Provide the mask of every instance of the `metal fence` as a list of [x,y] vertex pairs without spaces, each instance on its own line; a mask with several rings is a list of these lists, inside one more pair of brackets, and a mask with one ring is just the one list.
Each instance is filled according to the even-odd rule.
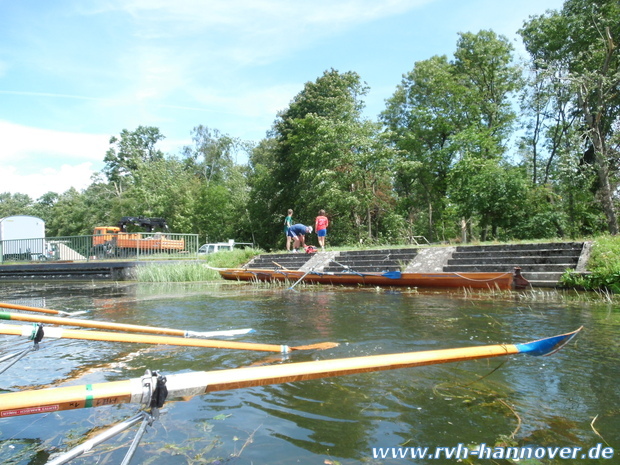
[[33,239],[17,239],[0,241],[0,263],[21,262],[72,261],[115,260],[123,259],[136,260],[179,259],[196,259],[199,245],[197,234],[151,233],[134,233],[114,235],[53,237]]

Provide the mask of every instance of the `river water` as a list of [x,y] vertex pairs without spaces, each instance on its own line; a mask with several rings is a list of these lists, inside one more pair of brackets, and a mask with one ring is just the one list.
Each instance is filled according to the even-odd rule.
[[[300,287],[290,291],[282,287],[229,284],[213,285],[185,284],[94,284],[3,285],[0,301],[70,311],[88,311],[80,318],[204,331],[252,327],[256,332],[232,340],[297,345],[328,341],[341,343],[336,349],[294,352],[285,358],[261,352],[67,340],[42,340],[40,347],[0,376],[0,390],[10,391],[138,378],[148,369],[167,374],[315,360],[504,343],[520,343],[571,331],[583,325],[583,331],[561,351],[547,358],[522,355],[218,392],[184,401],[168,401],[160,418],[149,427],[131,463],[139,464],[394,464],[519,463],[508,460],[446,457],[441,454],[431,459],[393,458],[392,452],[410,454],[411,448],[426,447],[434,453],[438,447],[477,446],[530,446],[534,448],[581,447],[574,460],[535,458],[521,464],[620,463],[619,452],[611,459],[586,459],[591,448],[610,451],[620,446],[620,310],[608,304],[569,301],[544,294],[491,296],[467,293]],[[0,419],[0,463],[39,465],[105,428],[136,414],[137,405],[121,405]],[[90,455],[73,460],[73,464],[120,464],[136,428],[98,447]],[[33,343],[11,336],[0,336],[0,355],[28,348]]]

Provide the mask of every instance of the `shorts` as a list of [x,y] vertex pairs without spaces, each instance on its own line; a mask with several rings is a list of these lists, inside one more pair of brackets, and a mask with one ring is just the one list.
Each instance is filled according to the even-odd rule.
[[325,237],[327,234],[327,229],[321,229],[316,231],[318,237]]
[[288,238],[289,237],[297,238],[297,235],[290,229],[289,229],[286,234]]

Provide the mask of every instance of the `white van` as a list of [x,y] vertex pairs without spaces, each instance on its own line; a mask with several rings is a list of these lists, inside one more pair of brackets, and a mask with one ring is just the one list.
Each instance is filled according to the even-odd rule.
[[253,243],[238,243],[233,240],[229,240],[228,242],[224,242],[203,244],[198,250],[198,255],[204,255],[214,253],[221,251],[232,251],[236,245],[240,245],[253,246]]

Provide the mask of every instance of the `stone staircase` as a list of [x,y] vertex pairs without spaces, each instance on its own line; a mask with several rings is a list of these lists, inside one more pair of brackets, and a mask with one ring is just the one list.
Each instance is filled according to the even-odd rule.
[[[442,270],[448,272],[494,272],[509,271],[516,267],[521,267],[523,276],[530,282],[533,287],[556,287],[561,276],[567,269],[584,271],[585,263],[589,249],[589,243],[579,242],[557,242],[555,243],[541,243],[502,245],[458,246]],[[584,248],[586,253],[584,257]]]
[[258,256],[244,266],[247,268],[274,269],[284,268],[291,270],[336,272],[350,269],[359,272],[372,272],[400,271],[425,273],[442,271],[447,272],[510,272],[516,267],[521,267],[523,276],[535,287],[556,287],[562,274],[568,269],[584,272],[591,244],[587,242],[556,242],[546,243],[445,247],[426,247],[414,248],[325,252],[313,254],[297,253],[267,254]]
[[313,257],[313,254],[297,253],[282,253],[278,254],[269,254],[256,256],[255,258],[245,265],[246,268],[269,269],[278,269],[285,268],[291,270],[295,270],[302,269],[307,262]]
[[340,252],[324,267],[323,271],[330,272],[341,272],[347,269],[354,270],[358,272],[376,272],[399,271],[404,270],[407,265],[415,258],[418,252],[417,249],[395,249],[373,250],[347,251]]

